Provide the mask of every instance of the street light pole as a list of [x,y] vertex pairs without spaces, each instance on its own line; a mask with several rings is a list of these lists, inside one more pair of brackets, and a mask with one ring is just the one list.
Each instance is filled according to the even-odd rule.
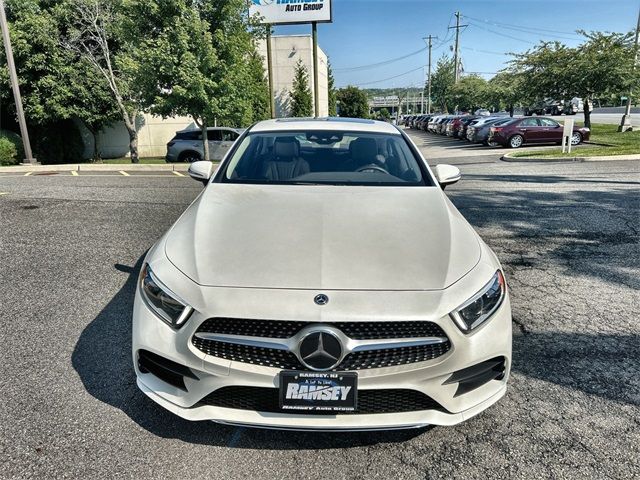
[[2,31],[2,35],[6,53],[8,69],[16,107],[16,111],[21,132],[23,142],[25,157],[22,163],[33,165],[38,164],[37,160],[33,157],[28,132],[22,104],[18,81],[13,55],[9,32],[7,20],[5,11],[4,0],[0,0],[0,28]]
[[[618,132],[632,131],[633,127],[631,123],[631,114],[632,92],[629,92],[627,98],[625,112],[622,117],[621,122],[618,128]],[[635,36],[634,54],[634,58],[632,70],[632,74],[634,74],[637,67],[638,59],[639,46],[640,24],[640,10],[639,8],[638,18]]]

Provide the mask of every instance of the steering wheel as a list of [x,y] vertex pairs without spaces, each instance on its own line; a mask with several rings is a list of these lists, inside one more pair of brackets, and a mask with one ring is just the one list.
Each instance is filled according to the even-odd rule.
[[357,172],[378,171],[385,174],[388,174],[387,170],[386,170],[382,167],[375,164],[376,163],[370,163],[372,164],[365,165],[355,170]]

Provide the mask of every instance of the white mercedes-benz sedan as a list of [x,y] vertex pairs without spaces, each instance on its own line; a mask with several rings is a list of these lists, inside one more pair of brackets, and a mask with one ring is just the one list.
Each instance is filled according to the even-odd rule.
[[373,430],[456,424],[479,413],[504,396],[511,364],[512,336],[510,302],[500,261],[445,196],[444,187],[461,179],[458,168],[446,165],[429,166],[409,137],[393,125],[369,120],[328,118],[271,120],[258,123],[241,134],[215,173],[211,162],[194,162],[188,173],[206,187],[171,228],[148,252],[139,279],[133,314],[133,360],[139,388],[154,401],[183,418],[265,428],[335,430]]

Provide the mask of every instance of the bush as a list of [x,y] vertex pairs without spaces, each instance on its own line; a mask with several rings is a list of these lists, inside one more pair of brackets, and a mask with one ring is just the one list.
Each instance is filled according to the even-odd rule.
[[65,120],[56,123],[40,126],[34,129],[34,149],[36,158],[43,164],[55,164],[78,163],[83,161],[84,145],[80,131],[74,122],[70,120]]
[[21,137],[14,133],[9,131],[1,130],[0,133],[0,165],[13,165],[19,163],[21,160],[23,151]]

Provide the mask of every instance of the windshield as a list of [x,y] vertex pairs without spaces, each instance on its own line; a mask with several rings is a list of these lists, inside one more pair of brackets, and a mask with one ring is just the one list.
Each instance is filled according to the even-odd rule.
[[224,167],[218,181],[233,183],[287,184],[372,185],[412,186],[432,185],[403,136],[398,134],[388,134],[334,131],[281,132],[249,133],[240,143]]

